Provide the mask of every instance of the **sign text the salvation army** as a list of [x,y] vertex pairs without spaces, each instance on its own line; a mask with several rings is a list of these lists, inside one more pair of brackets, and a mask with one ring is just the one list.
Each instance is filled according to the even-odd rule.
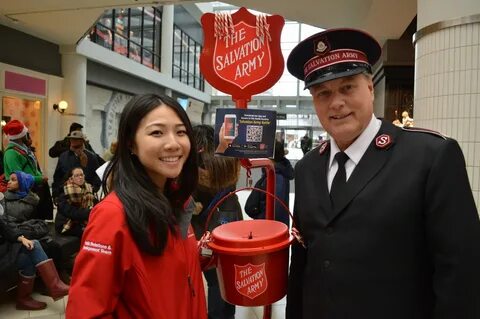
[[247,40],[245,27],[241,27],[233,33],[223,39],[225,42],[225,51],[222,55],[217,55],[215,59],[215,68],[218,72],[230,66],[235,66],[235,71],[234,80],[248,76],[259,67],[262,67],[263,60],[265,56],[265,51],[262,49],[265,44],[265,37],[254,37]]

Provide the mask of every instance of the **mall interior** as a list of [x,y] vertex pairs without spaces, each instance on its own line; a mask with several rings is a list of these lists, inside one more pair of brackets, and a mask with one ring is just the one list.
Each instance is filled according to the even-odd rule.
[[[458,141],[465,157],[467,170],[477,209],[480,202],[480,0],[360,0],[356,1],[304,0],[291,1],[237,0],[214,2],[126,0],[65,1],[61,0],[1,0],[0,8],[0,91],[2,126],[13,118],[27,123],[40,166],[52,181],[57,160],[48,156],[48,150],[56,141],[65,138],[72,122],[80,123],[93,149],[102,155],[116,139],[119,119],[124,106],[134,95],[153,92],[171,96],[185,108],[192,124],[214,124],[216,108],[234,108],[235,104],[229,95],[214,88],[205,79],[200,70],[199,59],[204,40],[200,18],[206,12],[233,12],[244,6],[255,13],[276,14],[283,16],[286,20],[281,37],[281,48],[284,59],[301,40],[324,29],[336,27],[360,28],[372,34],[382,45],[382,56],[373,69],[375,99],[374,114],[391,122],[400,121],[406,111],[416,126],[438,131]],[[302,158],[301,140],[306,134],[313,140],[313,148],[328,137],[316,116],[309,91],[303,89],[303,82],[290,75],[286,69],[280,79],[271,89],[252,97],[247,108],[273,110],[279,114],[276,131],[284,138],[288,158],[293,165]],[[63,318],[68,297],[56,302],[48,301],[48,308],[40,311],[15,310],[15,303],[7,299],[0,302],[0,318]],[[262,308],[237,307],[236,319],[262,318]],[[284,318],[284,299],[273,306],[273,319]],[[238,187],[247,185],[243,170]],[[4,134],[2,151],[8,142]],[[37,295],[37,299],[47,301],[45,296]],[[292,182],[291,199],[295,190]]]

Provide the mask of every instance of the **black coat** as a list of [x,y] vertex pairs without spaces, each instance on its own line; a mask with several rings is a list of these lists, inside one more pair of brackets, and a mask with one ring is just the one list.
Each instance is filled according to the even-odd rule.
[[78,167],[82,167],[85,175],[85,181],[91,184],[94,192],[98,191],[101,185],[101,181],[95,171],[102,165],[98,162],[96,154],[89,151],[85,149],[84,151],[88,158],[88,162],[86,167],[81,166],[79,157],[72,151],[68,150],[61,154],[58,161],[54,174],[54,180],[52,186],[52,194],[54,198],[58,197],[61,193],[61,188],[63,188],[66,174],[72,169]]
[[84,226],[83,228],[82,223],[88,221],[91,210],[91,208],[84,208],[69,204],[68,195],[65,194],[63,187],[60,189],[60,193],[58,197],[57,213],[55,219],[55,230],[61,234],[64,225],[70,219],[75,222],[71,229],[64,233],[64,235],[73,235],[78,237],[82,237]]
[[480,223],[466,172],[464,158],[457,141],[428,133],[404,131],[384,121],[378,135],[387,134],[394,140],[388,148],[377,148],[374,139],[348,180],[348,197],[336,211],[332,211],[327,184],[327,169],[330,153],[329,146],[322,155],[319,147],[307,154],[296,166],[295,184],[296,194],[294,212],[297,225],[306,242],[307,250],[297,244],[293,246],[287,301],[287,319],[399,319],[480,318]]
[[15,224],[8,222],[5,218],[5,216],[0,216],[0,279],[4,276],[8,275],[8,276],[15,272],[17,268],[16,263],[17,257],[20,250],[22,244],[16,239],[23,234],[18,230]]

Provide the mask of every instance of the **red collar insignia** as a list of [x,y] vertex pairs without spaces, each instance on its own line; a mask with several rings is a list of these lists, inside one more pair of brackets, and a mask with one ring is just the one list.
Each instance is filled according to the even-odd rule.
[[329,144],[328,141],[324,141],[320,146],[319,150],[319,154],[322,155],[324,154],[327,149]]
[[391,145],[393,141],[392,140],[391,136],[386,134],[383,134],[376,137],[375,142],[376,147],[380,149],[384,149]]

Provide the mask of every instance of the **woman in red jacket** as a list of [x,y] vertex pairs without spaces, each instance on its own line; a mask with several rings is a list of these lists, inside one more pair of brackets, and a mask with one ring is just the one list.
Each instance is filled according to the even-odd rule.
[[184,109],[170,97],[149,94],[134,97],[123,109],[119,125],[117,150],[104,176],[102,188],[111,192],[92,211],[82,239],[81,249],[76,259],[66,313],[66,318],[110,318],[207,319],[204,290],[195,237],[190,225],[191,214],[183,208],[197,184],[196,152],[192,137],[192,128]]

